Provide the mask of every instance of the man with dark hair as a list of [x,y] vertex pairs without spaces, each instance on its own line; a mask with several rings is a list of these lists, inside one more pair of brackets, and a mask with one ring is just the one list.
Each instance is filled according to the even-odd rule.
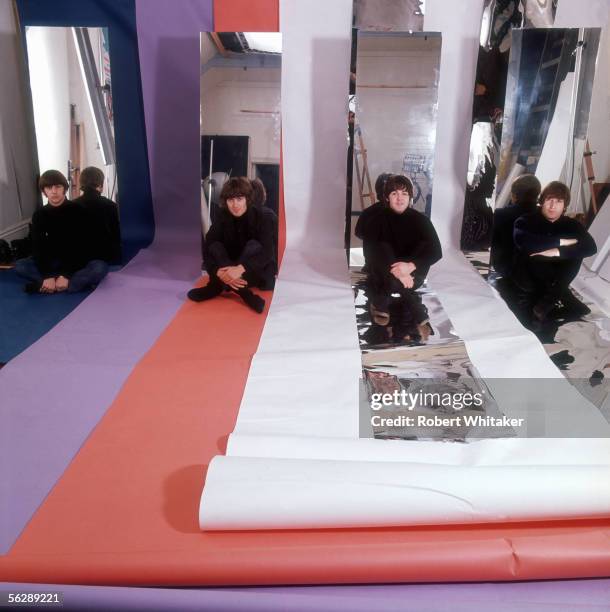
[[441,246],[434,227],[427,217],[410,207],[413,191],[412,183],[408,178],[401,175],[391,175],[384,184],[383,208],[368,221],[363,229],[363,237],[368,243],[366,258],[368,273],[368,283],[371,293],[371,312],[375,323],[385,326],[390,322],[389,307],[392,293],[399,293],[402,300],[402,320],[414,322],[420,334],[424,337],[428,318],[427,311],[414,291],[423,284],[430,267],[442,257]]
[[24,287],[27,293],[77,292],[98,284],[107,273],[107,265],[101,261],[89,261],[85,233],[86,221],[83,209],[66,199],[68,183],[61,171],[49,170],[42,174],[39,180],[39,188],[48,200],[48,204],[37,210],[32,217],[31,233],[33,256],[16,261],[15,267],[17,274],[31,281]]
[[498,273],[506,278],[510,273],[513,265],[515,247],[513,239],[513,229],[515,221],[521,216],[535,212],[541,188],[539,180],[533,174],[523,174],[513,181],[511,188],[511,204],[502,208],[498,208],[494,211],[491,250],[491,264]]
[[564,215],[570,201],[570,191],[568,186],[558,181],[553,181],[546,186],[540,196],[540,210],[521,217],[514,223],[514,240],[517,250],[517,256],[511,277],[524,295],[523,299],[532,304],[533,322],[539,324],[548,316],[559,300],[570,314],[580,316],[590,312],[587,306],[581,303],[570,291],[569,286],[579,271],[583,259],[596,253],[597,249],[592,237],[580,223]]
[[188,291],[189,299],[198,302],[214,298],[225,290],[234,290],[249,307],[259,313],[264,310],[265,300],[251,291],[249,287],[254,286],[263,289],[270,289],[274,287],[277,268],[277,260],[274,246],[276,238],[274,234],[277,230],[277,217],[272,211],[259,208],[253,204],[253,189],[250,181],[244,177],[234,177],[225,183],[220,194],[220,211],[205,237],[204,254],[204,263],[209,276],[208,285]]
[[105,179],[104,174],[99,168],[90,166],[83,169],[80,174],[79,183],[82,195],[74,200],[75,204],[81,205],[85,210],[88,223],[87,232],[87,238],[90,260],[103,260],[108,264],[121,264],[121,243],[118,208],[113,201],[101,195]]
[[265,204],[267,199],[267,193],[265,187],[263,183],[260,178],[254,178],[251,182],[253,192],[252,201],[253,205],[261,209]]
[[[393,175],[390,173],[382,173],[377,178],[375,182],[375,190],[377,201],[363,210],[360,214],[355,229],[355,235],[364,241],[365,227],[369,219],[377,212],[383,209],[384,204],[383,202],[384,198],[383,194],[385,184],[388,178]],[[364,248],[367,247],[363,244]]]

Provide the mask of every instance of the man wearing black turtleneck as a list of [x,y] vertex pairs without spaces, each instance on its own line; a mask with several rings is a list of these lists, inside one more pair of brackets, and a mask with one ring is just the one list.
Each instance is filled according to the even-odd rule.
[[47,294],[66,291],[72,293],[96,286],[107,273],[107,265],[103,262],[90,260],[85,232],[86,220],[83,209],[66,198],[68,186],[67,180],[60,171],[50,170],[43,173],[39,180],[39,188],[48,200],[48,204],[37,210],[33,215],[31,232],[33,256],[18,260],[15,265],[16,273],[30,281],[25,287],[25,292]]
[[368,270],[368,281],[372,299],[371,310],[374,322],[380,325],[388,325],[390,320],[389,307],[392,293],[399,293],[402,299],[404,319],[413,319],[421,335],[426,335],[424,328],[428,319],[427,311],[414,291],[422,285],[431,266],[442,257],[441,246],[432,223],[426,216],[409,207],[413,192],[413,186],[409,179],[401,175],[392,175],[387,180],[384,187],[383,208],[368,220],[363,231],[363,237],[368,243],[366,262]]
[[532,305],[533,322],[542,322],[550,313],[559,300],[570,314],[579,315],[587,314],[590,310],[571,293],[569,286],[579,271],[583,259],[596,253],[597,248],[592,237],[579,222],[564,215],[570,201],[570,191],[567,185],[557,181],[548,184],[540,195],[540,209],[533,213],[521,217],[514,223],[514,240],[517,250],[517,254],[511,277]]
[[101,260],[111,265],[121,263],[121,243],[118,208],[114,202],[101,194],[105,179],[104,174],[99,168],[90,166],[83,169],[79,177],[79,185],[83,195],[72,201],[84,209],[87,221],[87,241],[90,260]]
[[225,290],[234,290],[249,307],[259,313],[264,310],[265,300],[251,291],[250,287],[254,286],[263,289],[273,289],[275,282],[275,276],[277,272],[276,244],[277,218],[271,210],[257,207],[253,202],[253,192],[251,183],[246,177],[235,177],[226,182],[220,194],[220,212],[206,235],[203,255],[205,267],[209,275],[208,284],[204,287],[192,289],[188,294],[189,299],[199,302],[214,298]]
[[498,273],[504,277],[509,276],[513,266],[515,251],[515,247],[513,239],[513,229],[515,221],[521,216],[535,212],[541,188],[539,180],[533,174],[524,174],[515,179],[511,186],[511,204],[505,207],[494,210],[491,250],[491,264]]

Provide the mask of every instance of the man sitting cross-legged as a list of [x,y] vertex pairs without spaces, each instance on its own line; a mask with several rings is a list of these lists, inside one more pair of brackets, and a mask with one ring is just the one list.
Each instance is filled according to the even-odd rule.
[[265,303],[264,299],[252,292],[250,286],[268,290],[274,287],[277,268],[274,233],[277,227],[276,216],[268,209],[264,211],[253,204],[253,192],[251,183],[246,177],[234,177],[225,183],[220,194],[220,209],[219,214],[206,235],[204,249],[204,263],[210,279],[206,286],[189,291],[188,298],[198,302],[214,298],[225,290],[231,290],[238,294],[249,307],[259,313],[263,311]]
[[522,307],[527,310],[531,309],[532,322],[535,326],[544,321],[559,301],[564,305],[564,312],[574,316],[581,316],[590,312],[589,308],[583,304],[571,293],[569,286],[579,271],[583,259],[596,253],[597,248],[592,237],[579,222],[564,215],[570,201],[570,188],[557,180],[546,185],[540,196],[540,207],[538,211],[518,218],[514,226],[514,239],[517,250],[517,255],[511,277],[520,290]]
[[398,293],[402,299],[402,320],[414,322],[419,334],[425,339],[429,333],[427,311],[415,291],[423,284],[430,267],[442,257],[442,250],[434,227],[426,216],[409,207],[413,191],[412,183],[407,177],[400,175],[393,175],[385,182],[383,207],[368,220],[363,230],[363,238],[367,241],[366,262],[368,273],[367,281],[372,299],[371,310],[374,322],[380,325],[388,325],[390,320],[389,309],[390,300],[393,293]]
[[87,242],[87,220],[83,208],[65,198],[68,184],[63,174],[56,170],[48,170],[42,174],[39,180],[39,188],[48,200],[48,204],[37,210],[32,217],[31,235],[33,256],[16,261],[15,268],[17,274],[31,281],[25,285],[25,292],[32,293],[78,292],[97,285],[107,273],[108,267],[104,261],[90,259]]

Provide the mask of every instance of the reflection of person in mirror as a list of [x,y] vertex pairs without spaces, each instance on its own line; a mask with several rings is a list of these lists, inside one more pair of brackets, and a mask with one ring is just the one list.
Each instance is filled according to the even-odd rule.
[[365,229],[367,224],[371,218],[381,210],[383,209],[384,191],[385,184],[388,178],[393,175],[389,173],[382,173],[377,178],[375,182],[375,190],[377,201],[373,204],[362,210],[358,218],[355,229],[355,235],[363,241],[363,253],[366,259],[368,247],[368,241]]
[[82,195],[74,200],[74,203],[80,204],[85,210],[88,223],[87,232],[87,240],[90,260],[102,260],[109,264],[119,264],[121,260],[121,242],[118,211],[117,206],[113,201],[103,196],[104,174],[98,167],[86,167],[80,172],[79,183]]
[[532,322],[535,326],[545,320],[560,301],[563,307],[562,315],[581,316],[590,312],[589,308],[577,299],[569,289],[569,285],[578,273],[583,259],[596,253],[597,249],[594,240],[582,225],[564,214],[570,202],[570,188],[557,180],[546,185],[540,196],[540,207],[538,211],[521,217],[514,223],[514,240],[517,252],[512,278],[521,291],[521,303],[524,308],[531,309]]
[[226,290],[231,290],[238,294],[249,307],[259,313],[263,311],[265,303],[264,299],[251,291],[251,287],[270,289],[274,287],[277,268],[276,246],[277,242],[277,216],[268,208],[254,205],[254,193],[251,182],[246,177],[235,177],[228,180],[223,187],[220,196],[220,213],[205,237],[204,262],[210,278],[206,286],[190,290],[187,296],[192,300],[198,302],[214,298]]
[[104,261],[89,259],[86,231],[87,223],[84,209],[66,198],[68,184],[64,175],[56,170],[48,170],[42,174],[39,180],[39,188],[48,201],[47,205],[37,210],[32,217],[31,234],[33,256],[16,261],[15,267],[17,274],[31,281],[24,287],[26,292],[47,294],[66,291],[71,293],[81,291],[95,286],[107,275],[108,266]]
[[535,212],[537,208],[537,203],[541,188],[540,182],[533,174],[523,174],[513,181],[511,188],[511,204],[502,208],[498,208],[494,211],[491,247],[491,264],[498,273],[505,277],[509,275],[512,268],[515,252],[513,237],[514,222],[521,216]]
[[371,297],[371,311],[373,322],[379,325],[388,325],[390,318],[389,309],[392,293],[400,293],[402,318],[405,322],[414,322],[420,336],[425,340],[431,332],[427,311],[416,291],[423,284],[430,267],[442,257],[441,246],[434,228],[428,217],[410,207],[413,191],[412,183],[406,176],[392,175],[385,182],[382,207],[368,219],[362,230],[363,239],[367,241],[366,263],[368,271],[367,279]]

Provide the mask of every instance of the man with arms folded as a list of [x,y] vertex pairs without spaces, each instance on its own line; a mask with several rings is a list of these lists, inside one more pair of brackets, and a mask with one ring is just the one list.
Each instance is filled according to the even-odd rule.
[[570,191],[568,186],[558,181],[553,181],[546,186],[540,196],[540,207],[537,211],[519,218],[514,225],[514,240],[517,251],[512,278],[522,292],[523,299],[531,305],[531,315],[534,328],[546,319],[560,300],[564,308],[563,313],[573,316],[581,316],[590,312],[589,308],[578,300],[569,289],[569,285],[578,273],[583,259],[596,253],[597,249],[593,238],[579,222],[564,215],[570,201]]

